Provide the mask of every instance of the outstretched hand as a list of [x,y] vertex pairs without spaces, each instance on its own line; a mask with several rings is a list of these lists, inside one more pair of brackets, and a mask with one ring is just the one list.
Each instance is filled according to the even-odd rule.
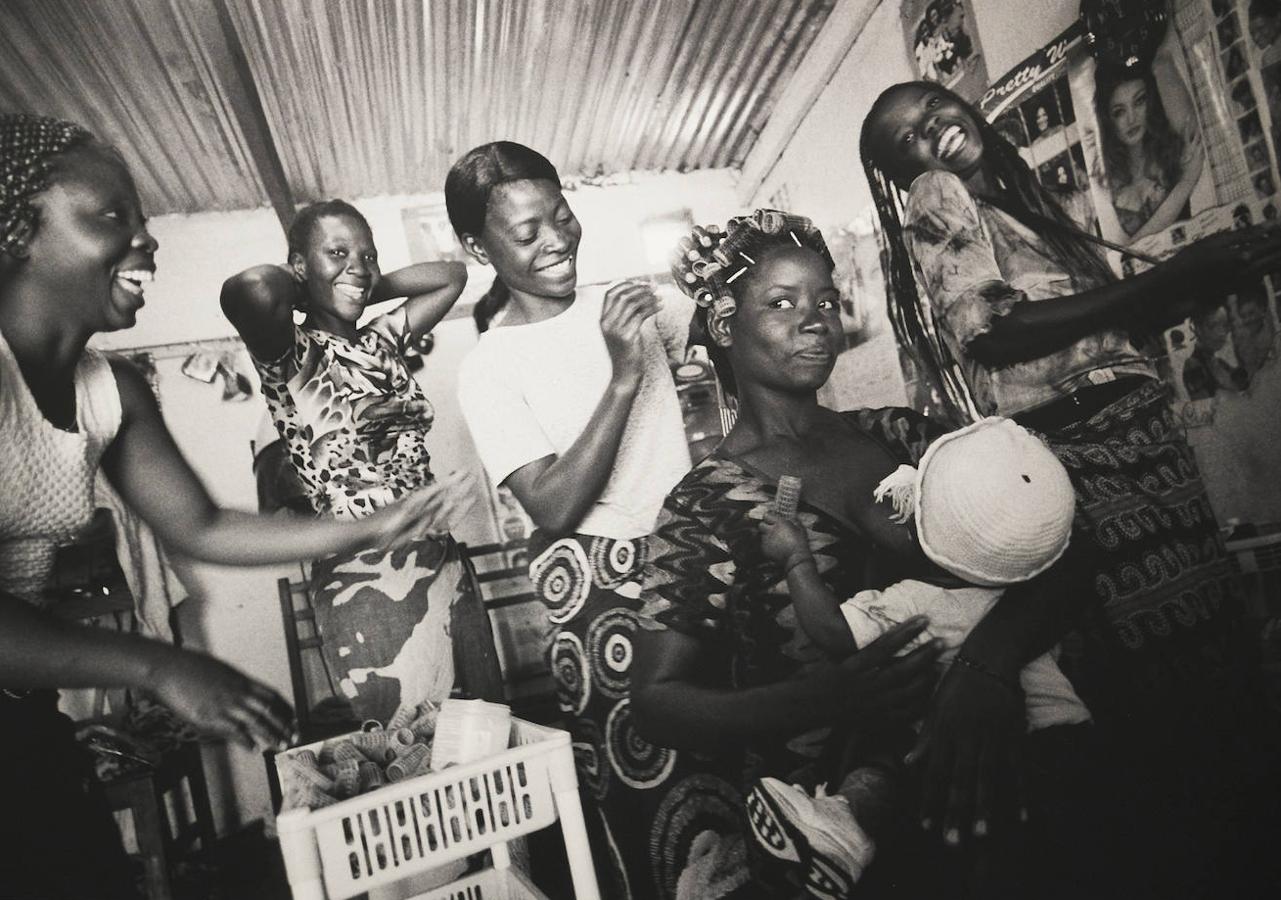
[[203,733],[235,742],[249,749],[278,749],[287,746],[293,734],[293,713],[288,703],[274,691],[224,663],[199,653],[176,650],[156,668],[151,690],[157,699],[179,716]]
[[968,839],[981,838],[990,833],[994,821],[1016,816],[1026,818],[1022,785],[1021,741],[1025,732],[1025,707],[1021,691],[992,674],[957,662],[942,677],[917,742],[906,761],[920,770],[923,780],[921,826],[928,831],[939,827],[945,842],[953,847]]
[[836,667],[839,694],[845,713],[857,716],[874,715],[898,721],[910,721],[920,717],[936,682],[936,662],[944,647],[940,640],[927,641],[909,652],[903,653],[921,634],[928,625],[928,619],[919,615],[893,627],[864,648],[842,660]]
[[1176,255],[1172,261],[1179,273],[1186,275],[1187,283],[1202,287],[1195,291],[1216,302],[1238,287],[1255,281],[1281,267],[1281,229],[1271,224],[1265,224],[1247,228],[1216,233],[1195,242]]
[[477,500],[477,480],[469,471],[457,471],[443,477],[377,513],[379,537],[377,547],[395,547],[429,536],[444,536],[456,527],[461,517]]

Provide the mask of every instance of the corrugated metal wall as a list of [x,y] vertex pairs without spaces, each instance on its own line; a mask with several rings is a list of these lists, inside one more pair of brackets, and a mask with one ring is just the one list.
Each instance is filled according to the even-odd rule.
[[545,152],[567,176],[740,165],[762,127],[777,95],[825,21],[835,0],[271,0],[223,0],[237,39],[230,47],[222,37],[215,0],[6,0],[0,7],[0,108],[44,112],[82,121],[122,149],[134,170],[148,210],[154,213],[243,208],[266,203],[267,195],[236,111],[237,89],[228,51],[242,47],[289,185],[299,202],[323,197],[415,193],[440,189],[450,162],[472,145],[499,138],[519,140]]

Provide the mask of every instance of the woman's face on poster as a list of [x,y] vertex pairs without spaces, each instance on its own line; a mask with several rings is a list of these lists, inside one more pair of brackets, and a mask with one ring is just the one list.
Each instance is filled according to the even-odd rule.
[[1147,132],[1148,100],[1147,86],[1143,80],[1138,79],[1120,83],[1114,90],[1108,109],[1114,132],[1119,140],[1126,146],[1131,147],[1141,144]]
[[1049,115],[1047,109],[1043,106],[1037,108],[1035,121],[1038,131],[1043,133],[1049,129],[1050,123]]

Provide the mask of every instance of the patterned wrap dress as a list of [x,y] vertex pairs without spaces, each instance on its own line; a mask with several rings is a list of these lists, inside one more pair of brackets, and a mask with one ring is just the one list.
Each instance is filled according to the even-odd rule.
[[[452,538],[420,540],[393,550],[377,548],[315,560],[311,572],[312,594],[327,670],[359,719],[388,720],[399,705],[447,698],[457,679],[464,693],[501,701],[502,686],[488,620],[475,579]],[[411,334],[403,307],[378,316],[359,329],[355,342],[324,331],[295,326],[293,346],[276,361],[255,360],[268,408],[316,512],[343,520],[358,520],[434,481],[425,440],[433,421],[433,408],[404,362]],[[461,643],[467,651],[455,658],[455,646]],[[463,632],[480,639],[460,642]]]
[[[773,500],[777,485],[715,453],[697,464],[668,496],[651,539],[639,616],[643,628],[674,630],[699,641],[705,663],[696,679],[712,688],[742,690],[801,677],[824,656],[800,629],[781,568],[761,553],[758,516]],[[802,888],[758,851],[751,836],[744,799],[757,779],[769,776],[812,789],[837,773],[830,727],[802,734],[757,737],[737,750],[709,756],[685,751],[665,751],[675,757],[660,783],[656,778],[634,815],[648,845],[653,878],[663,897],[676,896],[677,887],[697,891],[686,896],[751,898],[799,896]],[[826,513],[802,501],[798,516],[805,527],[820,575],[835,596],[848,597],[867,587],[880,587],[872,544]],[[899,463],[915,465],[938,430],[913,410],[890,408],[843,413],[848,424],[880,443]]]

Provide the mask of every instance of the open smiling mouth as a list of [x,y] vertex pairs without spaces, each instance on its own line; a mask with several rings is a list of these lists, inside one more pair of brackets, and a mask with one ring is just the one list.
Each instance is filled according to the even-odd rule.
[[936,145],[936,154],[942,161],[948,161],[955,157],[969,141],[965,131],[961,126],[953,124],[948,126],[941,132]]
[[333,285],[335,290],[351,300],[358,302],[362,302],[365,298],[368,289],[356,285],[342,283]]
[[144,285],[154,281],[154,272],[147,270],[126,270],[115,273],[115,281],[126,291],[136,297],[142,297],[144,292]]
[[574,256],[570,255],[563,258],[554,263],[540,267],[536,270],[540,273],[555,276],[565,275],[569,273],[573,266],[574,262]]

